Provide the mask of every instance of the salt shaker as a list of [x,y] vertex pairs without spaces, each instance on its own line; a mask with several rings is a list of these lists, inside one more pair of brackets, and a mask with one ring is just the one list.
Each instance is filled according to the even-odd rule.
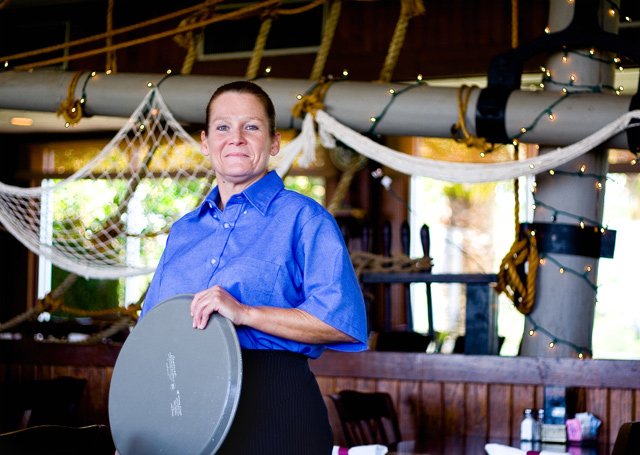
[[520,432],[520,441],[531,441],[533,440],[536,423],[533,417],[532,409],[528,408],[524,410],[524,417],[521,423]]
[[533,437],[533,441],[539,442],[542,438],[542,428],[544,421],[544,409],[538,409],[538,412],[537,419],[534,426]]

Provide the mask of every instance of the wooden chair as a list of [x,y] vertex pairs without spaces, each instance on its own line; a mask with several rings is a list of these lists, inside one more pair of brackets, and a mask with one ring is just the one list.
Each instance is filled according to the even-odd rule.
[[640,454],[640,421],[635,422],[627,422],[621,425],[617,435],[611,455],[635,455]]
[[[368,393],[349,390],[344,390],[336,394],[329,396],[335,407],[339,422],[332,425],[334,429],[334,439],[337,445],[348,447],[373,444],[381,444],[387,446],[390,451],[394,451],[402,440],[397,416],[391,396],[387,393],[381,392]],[[331,415],[332,410],[329,404],[329,410]],[[345,438],[341,442],[339,438]]]
[[109,429],[106,425],[94,425],[82,427],[70,427],[54,425],[43,425],[23,429],[7,433],[0,434],[0,453],[6,455],[114,455],[115,449]]
[[0,383],[0,400],[3,404],[2,416],[0,420],[0,432],[7,432],[34,426],[46,425],[81,426],[81,421],[79,409],[87,380],[71,377],[58,377],[54,379],[25,381],[16,383]]

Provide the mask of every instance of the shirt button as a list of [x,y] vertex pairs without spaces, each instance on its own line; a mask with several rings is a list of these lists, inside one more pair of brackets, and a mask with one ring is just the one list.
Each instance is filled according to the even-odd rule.
[[211,261],[210,261],[212,265],[216,265],[214,264],[218,261],[215,259],[211,259]]
[[246,209],[243,213],[243,214],[247,214],[248,213]]
[[223,227],[227,229],[231,226],[230,225],[229,223],[224,223]]

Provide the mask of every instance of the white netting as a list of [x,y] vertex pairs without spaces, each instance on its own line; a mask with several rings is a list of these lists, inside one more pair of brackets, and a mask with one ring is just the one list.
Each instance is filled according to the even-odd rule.
[[[152,273],[163,249],[165,237],[174,221],[198,205],[214,185],[214,175],[207,158],[200,153],[200,144],[187,133],[173,117],[157,89],[152,89],[120,131],[96,157],[69,178],[59,182],[45,182],[38,188],[17,188],[0,183],[0,223],[29,249],[61,268],[85,277],[105,279]],[[631,126],[634,119],[640,119],[640,111],[629,112],[579,142],[527,160],[503,163],[452,163],[410,156],[385,147],[346,127],[320,109],[315,116],[323,146],[332,147],[337,139],[359,153],[401,173],[424,176],[445,181],[474,183],[504,180],[546,171],[580,156]],[[284,147],[270,164],[281,176],[285,175],[296,160],[301,167],[309,166],[315,159],[316,135],[313,117],[308,113],[303,121],[301,133]]]
[[640,110],[628,112],[585,138],[575,143],[526,160],[498,163],[456,163],[411,156],[394,150],[377,143],[342,124],[322,110],[318,110],[315,117],[319,127],[319,134],[324,146],[330,148],[336,145],[332,138],[336,138],[357,152],[390,168],[407,175],[417,175],[444,181],[458,183],[475,183],[490,182],[513,179],[522,176],[533,175],[553,169],[576,158],[600,145],[630,127],[639,127],[640,123],[633,123],[634,120],[640,119]]
[[149,273],[154,270],[162,248],[163,239],[175,219],[198,204],[211,188],[214,178],[208,160],[201,156],[199,143],[188,134],[173,117],[157,90],[152,88],[126,124],[96,157],[67,179],[59,182],[45,182],[38,188],[21,188],[0,184],[0,223],[33,252],[48,259],[59,267],[84,277],[101,278],[115,278]]

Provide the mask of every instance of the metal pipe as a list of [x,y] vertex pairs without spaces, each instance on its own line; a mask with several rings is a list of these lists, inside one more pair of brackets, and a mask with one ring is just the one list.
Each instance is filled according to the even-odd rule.
[[[373,133],[404,136],[449,137],[452,125],[458,122],[458,89],[449,87],[433,87],[426,84],[412,84],[342,81],[336,81],[328,90],[324,99],[325,110],[344,124],[360,132],[371,132],[373,116],[378,118]],[[133,112],[149,89],[147,83],[160,84],[160,90],[172,113],[179,122],[190,124],[203,124],[206,105],[213,91],[219,86],[238,78],[197,75],[175,75],[168,77],[162,74],[131,73],[97,74],[92,78],[88,72],[81,76],[75,90],[75,99],[86,97],[85,115],[127,117]],[[568,96],[552,108],[556,119],[551,121],[545,116],[521,138],[521,142],[557,146],[569,145],[585,137],[629,111],[631,96],[598,93],[585,93]],[[74,72],[44,71],[28,72],[0,71],[0,109],[8,109],[55,112],[66,97],[68,87]],[[521,128],[529,126],[563,96],[556,93],[523,90],[514,92],[508,100],[506,112],[506,126],[509,137],[519,136]],[[291,109],[298,101],[297,96],[305,94],[314,87],[316,81],[306,80],[265,78],[255,81],[272,97],[276,110],[279,128],[300,128],[300,119],[292,119]],[[470,96],[465,117],[465,123],[470,134],[475,134],[475,111],[479,92],[477,88]],[[628,149],[626,134],[622,133],[607,142],[606,147]],[[396,95],[390,94],[390,89],[395,90]]]

